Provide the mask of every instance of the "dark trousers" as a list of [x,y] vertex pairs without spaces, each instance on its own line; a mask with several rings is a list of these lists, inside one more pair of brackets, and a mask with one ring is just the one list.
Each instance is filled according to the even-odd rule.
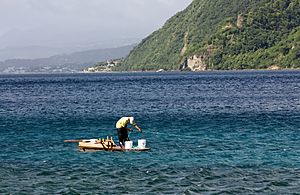
[[120,128],[116,129],[118,130],[118,136],[120,144],[124,145],[123,146],[125,145],[125,141],[129,141],[127,128],[123,127],[124,128]]

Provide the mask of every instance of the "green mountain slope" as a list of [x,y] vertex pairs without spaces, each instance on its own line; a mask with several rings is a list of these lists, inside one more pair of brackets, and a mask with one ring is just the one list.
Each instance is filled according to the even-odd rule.
[[133,49],[118,69],[123,70],[155,70],[163,68],[169,70],[178,70],[182,64],[181,68],[200,69],[242,69],[265,68],[275,65],[284,68],[300,68],[300,0],[216,0],[212,1],[208,0],[195,0],[183,11],[178,13],[167,21],[162,28],[154,32]]

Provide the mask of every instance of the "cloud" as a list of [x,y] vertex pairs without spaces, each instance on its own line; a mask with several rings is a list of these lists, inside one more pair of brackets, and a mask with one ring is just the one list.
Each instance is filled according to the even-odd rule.
[[[0,43],[2,46],[15,45],[23,45],[35,44],[48,45],[61,43],[72,44],[77,44],[95,40],[97,41],[130,37],[137,37],[142,38],[158,28],[170,17],[177,12],[185,8],[192,0],[0,0],[0,23],[2,27],[0,29]],[[6,40],[1,39],[1,34]]]

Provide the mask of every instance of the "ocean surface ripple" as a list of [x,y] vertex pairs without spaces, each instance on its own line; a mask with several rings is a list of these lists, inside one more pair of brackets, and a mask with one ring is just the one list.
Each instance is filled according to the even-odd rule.
[[[238,72],[214,72],[192,73],[187,72],[75,74],[23,75],[0,75],[0,143],[1,147],[0,158],[0,194],[242,194],[296,194],[300,192],[300,71],[244,71]],[[117,141],[115,123],[119,117],[132,115],[144,130],[142,134],[135,131],[129,135],[137,146],[137,138],[145,138],[151,150],[147,152],[79,152],[76,143],[63,143],[64,139],[104,138],[111,135]]]

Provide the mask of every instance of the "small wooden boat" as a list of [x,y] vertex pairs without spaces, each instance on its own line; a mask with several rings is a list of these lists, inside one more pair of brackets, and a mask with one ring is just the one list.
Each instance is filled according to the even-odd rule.
[[95,151],[99,150],[112,151],[147,151],[151,148],[141,147],[123,148],[119,146],[117,146],[111,137],[109,139],[107,136],[107,139],[94,139],[76,140],[65,140],[65,142],[78,142],[78,146],[80,151]]

